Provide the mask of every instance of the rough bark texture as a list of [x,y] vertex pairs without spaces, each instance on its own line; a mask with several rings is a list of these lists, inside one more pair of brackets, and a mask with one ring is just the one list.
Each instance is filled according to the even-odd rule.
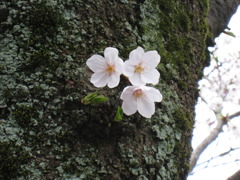
[[236,11],[240,2],[240,0],[210,0],[210,8],[208,14],[208,20],[209,26],[214,38],[220,35],[227,27],[227,25],[231,17]]
[[[192,131],[194,106],[198,94],[197,82],[201,77],[202,70],[208,61],[206,54],[206,39],[208,35],[206,20],[208,5],[206,0],[187,1],[177,0],[118,0],[113,1],[105,0],[54,0],[50,1],[38,0],[13,0],[1,2],[0,10],[1,20],[0,37],[0,120],[0,179],[81,179],[128,180],[137,179],[141,180],[150,179],[174,180],[185,179],[188,171],[188,163],[191,152],[190,140]],[[94,54],[101,54],[107,46],[113,46],[119,49],[122,58],[127,60],[129,52],[138,46],[142,46],[146,50],[157,50],[160,54],[162,59],[158,68],[161,74],[161,81],[156,87],[163,93],[163,101],[156,105],[156,114],[150,119],[145,119],[136,114],[129,117],[125,116],[122,122],[113,122],[117,106],[121,104],[119,95],[128,82],[123,79],[118,87],[113,89],[104,88],[97,89],[88,81],[91,74],[85,64],[87,59]],[[97,90],[111,99],[102,105],[81,105],[81,99],[89,93]]]

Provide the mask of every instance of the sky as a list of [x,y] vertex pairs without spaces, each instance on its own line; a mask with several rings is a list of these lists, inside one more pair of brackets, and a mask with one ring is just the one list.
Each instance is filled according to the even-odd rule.
[[[217,158],[209,163],[205,163],[201,165],[194,169],[194,174],[189,176],[187,180],[210,180],[214,179],[221,180],[226,180],[230,176],[240,169],[240,159],[238,162],[234,162],[238,157],[240,158],[240,149],[233,151],[230,155],[221,158]],[[231,19],[228,26],[231,30],[236,36],[236,38],[233,38],[224,34],[222,34],[217,38],[215,40],[217,47],[209,48],[210,51],[217,48],[215,54],[219,59],[219,61],[223,61],[227,58],[230,59],[229,56],[240,51],[240,6],[235,14]],[[239,127],[238,131],[231,131],[229,127],[224,127],[224,133],[220,134],[218,139],[207,148],[202,154],[197,164],[204,162],[209,159],[230,149],[230,147],[235,148],[240,146],[240,118],[233,119],[229,126],[232,124],[237,127]],[[209,109],[209,106],[204,103],[199,103],[196,107],[196,120],[195,129],[193,135],[192,143],[193,149],[207,136],[216,124],[215,117],[214,113]],[[225,105],[222,111],[224,115],[233,113],[239,111],[239,102],[235,104],[230,102],[225,102]],[[238,69],[233,66],[231,71],[224,77],[226,79],[230,76],[239,73],[238,79],[240,83],[240,74]],[[205,68],[204,73],[205,75],[211,72],[214,65],[213,61],[209,67]],[[234,94],[233,99],[234,100],[236,99],[236,95],[240,98],[240,90]],[[204,83],[204,81],[199,82],[200,88]],[[234,60],[239,64],[240,64],[239,60]],[[212,121],[214,125],[209,125]]]

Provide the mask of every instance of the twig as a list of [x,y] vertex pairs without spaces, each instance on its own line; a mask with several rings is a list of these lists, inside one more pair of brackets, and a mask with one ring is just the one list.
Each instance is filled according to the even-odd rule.
[[199,166],[203,164],[208,163],[213,160],[215,159],[226,155],[233,151],[240,149],[240,147],[236,148],[231,148],[227,151],[222,153],[207,160],[203,162],[196,165],[195,167]]
[[[239,162],[240,162],[240,159],[235,159],[235,160],[231,162],[227,162],[219,164],[218,164],[211,166],[206,165],[206,166],[201,169],[200,169],[195,172],[192,172],[188,175],[192,175],[206,168],[212,168],[220,166],[224,166],[225,165],[234,163]],[[237,180],[239,180],[238,178]]]
[[202,142],[193,152],[191,156],[190,163],[189,175],[191,173],[194,167],[202,152],[206,149],[208,145],[214,141],[218,136],[220,132],[221,132],[224,125],[231,119],[240,115],[240,111],[225,117],[220,118],[218,121],[217,125],[212,131],[209,136],[205,138]]

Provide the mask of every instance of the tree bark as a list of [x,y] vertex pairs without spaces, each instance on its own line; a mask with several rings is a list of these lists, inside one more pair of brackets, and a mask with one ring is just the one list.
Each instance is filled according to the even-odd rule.
[[208,23],[211,31],[213,35],[213,40],[216,36],[217,38],[227,27],[227,25],[231,17],[236,11],[240,2],[240,0],[210,0],[210,7],[207,18],[208,18]]
[[238,171],[230,177],[226,180],[239,180],[240,178],[240,170]]
[[[193,123],[194,104],[198,95],[197,82],[202,77],[202,69],[209,61],[206,51],[207,25],[205,21],[208,4],[206,0],[191,1],[171,0],[167,1],[123,0],[113,1],[101,0],[97,1],[89,0],[68,1],[64,0],[43,1],[27,0],[2,1],[0,8],[1,20],[0,35],[0,140],[0,179],[71,179],[75,178],[88,180],[95,179],[113,180],[126,179],[185,179],[188,171],[188,165],[191,152],[190,142]],[[85,64],[87,59],[94,54],[102,54],[103,50],[110,46],[118,48],[123,59],[127,59],[130,51],[141,45],[146,50],[157,50],[161,56],[161,62],[158,68],[161,74],[161,81],[156,87],[163,93],[163,101],[156,105],[156,114],[150,119],[145,119],[136,114],[132,116],[124,116],[123,121],[119,122],[113,122],[117,107],[122,103],[119,98],[121,92],[128,82],[122,78],[119,87],[112,89],[105,88],[99,89],[94,87],[89,81],[91,73]],[[81,103],[81,98],[94,91],[109,97],[109,101],[99,105],[85,105]]]

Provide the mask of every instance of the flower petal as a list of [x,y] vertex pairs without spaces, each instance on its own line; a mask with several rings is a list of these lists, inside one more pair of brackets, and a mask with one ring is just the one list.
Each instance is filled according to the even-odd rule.
[[148,91],[145,91],[145,93],[147,93],[148,98],[152,100],[150,101],[157,102],[161,102],[162,100],[162,95],[158,89],[151,87],[150,86]]
[[94,84],[94,86],[98,87],[102,87],[106,86],[107,82],[108,82],[109,76],[107,73],[101,72],[99,73],[94,73],[91,77],[90,82]]
[[119,59],[115,62],[115,71],[121,74],[122,74],[123,70],[123,67],[124,63],[122,59],[121,58],[117,58]]
[[106,67],[106,63],[104,58],[102,56],[98,55],[94,55],[92,56],[88,59],[86,63],[89,68],[94,72],[100,72],[104,71]]
[[155,85],[156,84],[159,82],[160,74],[158,71],[159,70],[153,69],[149,69],[147,70],[143,72],[145,73],[141,74],[141,78],[143,82],[147,83],[151,83]]
[[114,73],[109,77],[108,82],[108,86],[109,88],[113,88],[117,86],[119,84],[120,80],[120,74],[115,72],[116,73]]
[[135,68],[131,61],[129,60],[128,60],[124,62],[123,69],[123,74],[128,77],[129,77],[133,76],[135,69]]
[[132,85],[137,86],[141,86],[146,84],[146,83],[142,81],[140,74],[136,73],[134,73],[133,76],[129,77],[129,81],[130,81]]
[[134,98],[133,94],[136,87],[137,86],[127,86],[127,88],[126,86],[121,94],[120,99],[125,100],[129,99]]
[[127,115],[131,115],[135,113],[136,113],[137,109],[137,104],[135,100],[133,101],[129,101],[125,100],[125,102],[124,100],[122,106],[123,112]]
[[120,97],[123,101],[122,107],[123,111],[126,115],[130,115],[135,113],[137,110],[137,104],[136,100],[133,95],[134,89],[137,87],[133,86],[127,86],[123,91]]
[[157,67],[158,63],[159,65],[160,60],[160,56],[157,51],[148,51],[143,55],[143,59],[142,57],[144,64],[148,67],[153,68]]
[[142,60],[142,58],[145,52],[144,51],[142,47],[138,47],[138,48],[133,50],[133,51],[130,52],[129,56],[129,60],[132,61],[133,64],[135,65],[139,64]]
[[114,64],[116,63],[114,62],[118,60],[118,50],[115,48],[111,47],[107,47],[104,51],[104,56],[107,62],[107,63]]
[[155,106],[154,102],[148,99],[139,99],[137,102],[137,108],[139,112],[142,116],[147,118],[151,118],[152,114],[153,115],[155,111]]

